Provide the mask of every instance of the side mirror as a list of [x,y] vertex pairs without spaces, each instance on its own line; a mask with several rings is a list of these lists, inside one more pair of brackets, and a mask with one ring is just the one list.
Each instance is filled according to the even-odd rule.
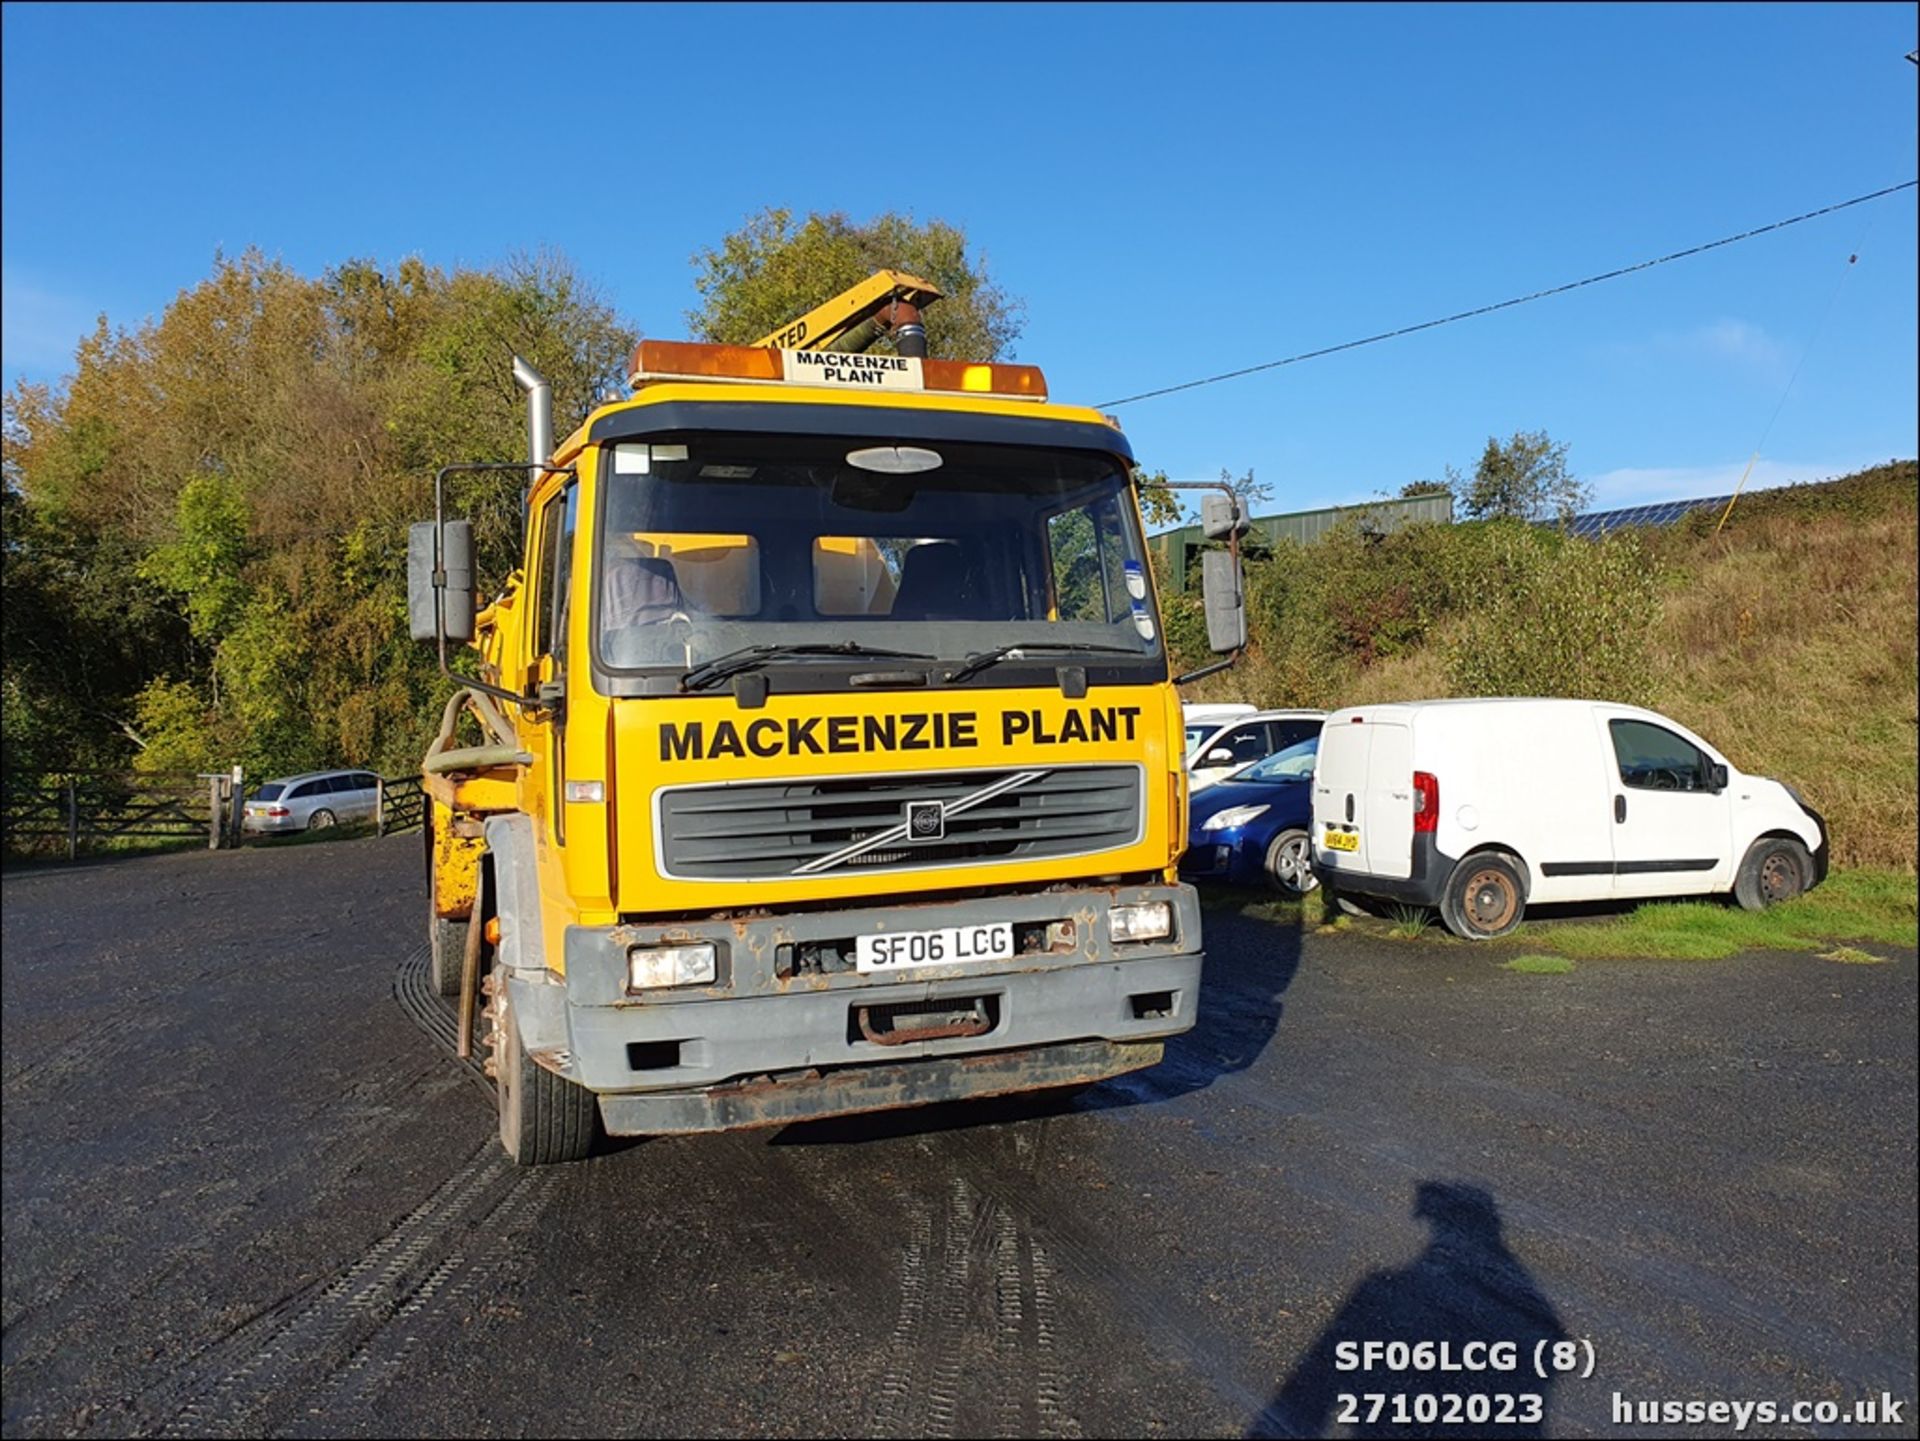
[[1218,765],[1230,763],[1233,759],[1233,754],[1231,750],[1226,748],[1215,748],[1206,755],[1205,762],[1210,765]]
[[1203,535],[1209,540],[1223,540],[1246,533],[1250,524],[1238,496],[1209,494],[1203,498],[1201,510]]
[[1203,572],[1203,600],[1210,648],[1216,653],[1234,652],[1245,646],[1247,637],[1241,574],[1234,556],[1227,551],[1208,551],[1202,554]]
[[1730,782],[1730,776],[1729,769],[1725,764],[1713,763],[1708,768],[1709,789],[1714,793],[1718,793],[1726,789]]
[[412,524],[409,534],[408,563],[409,630],[412,639],[423,641],[451,640],[472,641],[475,631],[472,525],[461,519],[438,527],[431,521]]

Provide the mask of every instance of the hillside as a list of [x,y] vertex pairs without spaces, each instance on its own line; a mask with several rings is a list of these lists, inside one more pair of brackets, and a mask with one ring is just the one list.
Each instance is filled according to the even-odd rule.
[[[1712,534],[1717,516],[1694,515],[1677,527],[1619,535],[1599,544],[1498,526],[1425,527],[1373,542],[1338,535],[1252,563],[1249,579],[1254,648],[1244,665],[1193,688],[1192,698],[1328,705],[1461,694],[1584,694],[1651,705],[1712,739],[1740,768],[1790,781],[1830,818],[1836,864],[1914,871],[1916,851],[1916,719],[1920,712],[1920,655],[1916,642],[1916,464],[1908,459],[1821,484],[1760,493],[1742,500],[1721,534]],[[1170,623],[1169,630],[1192,650],[1191,628]]]

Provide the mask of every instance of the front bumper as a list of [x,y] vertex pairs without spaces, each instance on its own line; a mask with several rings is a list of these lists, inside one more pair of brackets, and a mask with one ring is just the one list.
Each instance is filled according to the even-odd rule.
[[[1156,1063],[1162,1040],[1194,1025],[1202,960],[1198,899],[1191,887],[1158,885],[1075,889],[922,904],[850,908],[749,919],[568,928],[564,1020],[546,1045],[532,1037],[528,1048],[538,1062],[601,1094],[603,1119],[613,1135],[725,1129],[1093,1080]],[[1029,941],[1055,922],[1072,921],[1073,938],[1002,961],[924,968],[910,978],[865,976],[852,968],[854,936],[977,924],[1009,921]],[[718,985],[626,994],[628,947],[712,942],[720,953]],[[1115,943],[1107,922],[1111,905],[1158,900],[1171,904],[1173,936],[1154,942]],[[980,1033],[915,1039],[911,1026],[873,1040],[875,1025],[945,1004],[981,1017]],[[537,976],[515,975],[511,997],[524,1018],[559,999]]]
[[1802,800],[1800,804],[1802,809],[1816,823],[1820,839],[1812,854],[1814,866],[1813,887],[1823,883],[1829,874],[1831,861],[1830,829],[1824,816]]
[[1265,864],[1267,841],[1254,841],[1238,827],[1208,833],[1189,846],[1178,865],[1183,878],[1199,881],[1211,881],[1243,886],[1264,885],[1268,879]]

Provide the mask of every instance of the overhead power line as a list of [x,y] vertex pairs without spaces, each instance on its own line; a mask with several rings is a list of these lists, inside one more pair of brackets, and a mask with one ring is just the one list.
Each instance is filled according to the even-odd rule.
[[1650,259],[1506,300],[1279,359],[1099,403],[1103,410],[1209,385],[1355,349],[1526,304],[1715,250],[1915,188],[1920,180],[1911,180],[1736,234]]

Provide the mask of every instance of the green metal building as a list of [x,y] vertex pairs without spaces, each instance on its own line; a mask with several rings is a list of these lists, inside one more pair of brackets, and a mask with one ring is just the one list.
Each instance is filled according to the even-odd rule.
[[[1382,534],[1418,523],[1451,524],[1453,499],[1449,493],[1427,495],[1253,518],[1249,526],[1272,542],[1288,540],[1307,545],[1345,522]],[[1150,537],[1148,544],[1162,559],[1176,591],[1185,589],[1187,570],[1206,543],[1200,525],[1194,524]]]

